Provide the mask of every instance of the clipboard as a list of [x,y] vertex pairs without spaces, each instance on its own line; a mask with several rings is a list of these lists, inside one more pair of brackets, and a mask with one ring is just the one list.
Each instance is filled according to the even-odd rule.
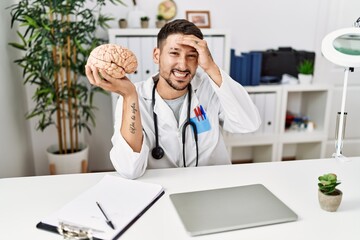
[[[101,239],[108,240],[117,239],[139,219],[164,193],[163,187],[157,184],[146,183],[135,180],[128,180],[120,177],[109,175],[105,175],[98,183],[81,194],[58,210],[41,220],[36,226],[37,228],[67,236],[66,234],[77,237],[77,239]],[[115,226],[114,230],[107,225],[104,217],[96,205],[96,201],[100,201],[111,219]]]

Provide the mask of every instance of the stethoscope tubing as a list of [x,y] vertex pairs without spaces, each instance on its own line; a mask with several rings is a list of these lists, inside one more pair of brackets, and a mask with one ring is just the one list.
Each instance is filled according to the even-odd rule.
[[[187,167],[186,163],[185,150],[186,128],[190,125],[192,128],[194,133],[194,137],[196,146],[196,162],[195,166],[198,166],[198,141],[197,128],[195,123],[191,121],[190,122],[191,100],[191,92],[192,94],[191,84],[189,84],[188,87],[188,103],[187,120],[184,124],[182,129],[182,133],[183,155],[183,167]],[[157,115],[154,110],[155,104],[155,93],[156,87],[158,83],[158,79],[154,84],[152,92],[152,96],[153,118],[154,122],[155,140],[155,147],[152,151],[152,155],[154,159],[160,160],[164,155],[164,151],[163,149],[159,144],[158,126],[158,122]]]

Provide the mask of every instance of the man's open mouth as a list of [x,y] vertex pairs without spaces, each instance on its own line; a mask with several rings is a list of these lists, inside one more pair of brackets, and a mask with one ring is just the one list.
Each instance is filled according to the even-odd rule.
[[175,77],[182,78],[184,78],[188,76],[189,73],[190,75],[190,72],[188,71],[182,71],[176,70],[172,70],[172,74],[173,73]]

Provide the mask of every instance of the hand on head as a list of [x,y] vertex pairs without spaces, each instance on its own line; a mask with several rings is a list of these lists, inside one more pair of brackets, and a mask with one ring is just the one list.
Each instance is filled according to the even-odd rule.
[[193,35],[183,35],[177,39],[177,43],[179,44],[191,46],[191,47],[195,48],[199,55],[198,58],[198,62],[199,66],[205,70],[208,69],[214,65],[215,63],[213,59],[210,51],[207,44],[206,40],[203,40]]

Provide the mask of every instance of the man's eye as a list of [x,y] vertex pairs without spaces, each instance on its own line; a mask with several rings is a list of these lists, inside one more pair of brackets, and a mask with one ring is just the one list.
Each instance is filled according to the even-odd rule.
[[188,55],[188,58],[195,59],[199,56],[196,55]]
[[170,52],[170,55],[174,56],[178,56],[180,54],[176,52]]

